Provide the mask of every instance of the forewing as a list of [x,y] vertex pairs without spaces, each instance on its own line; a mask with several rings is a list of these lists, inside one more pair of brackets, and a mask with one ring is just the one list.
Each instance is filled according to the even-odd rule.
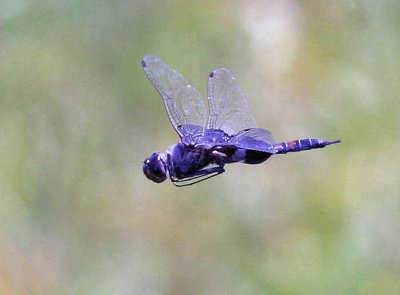
[[187,134],[182,133],[186,130],[178,127],[189,124],[200,126],[203,131],[204,129],[208,114],[205,102],[202,96],[198,90],[191,86],[181,74],[171,68],[158,57],[149,55],[144,57],[142,61],[143,68],[151,82],[161,96],[168,114],[170,120],[173,126],[181,138]]
[[210,113],[207,125],[207,129],[220,129],[230,135],[233,135],[242,130],[256,127],[256,122],[248,107],[247,99],[237,83],[235,77],[231,74],[229,70],[223,68],[219,68],[210,73],[208,83],[208,93],[209,113]]
[[271,132],[265,129],[259,128],[253,128],[251,129],[247,129],[240,132],[231,138],[228,144],[240,148],[265,152],[271,153],[275,153],[273,136],[272,136]]

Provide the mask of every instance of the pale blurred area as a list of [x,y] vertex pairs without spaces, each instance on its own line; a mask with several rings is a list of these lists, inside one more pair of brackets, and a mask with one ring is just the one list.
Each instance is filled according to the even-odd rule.
[[[331,1],[100,1],[0,0],[0,294],[337,294],[400,294],[400,5],[398,1],[347,0]],[[164,151],[178,139],[168,120],[161,100],[141,69],[140,60],[146,54],[157,54],[205,94],[208,72],[222,66],[232,70],[246,95],[259,125],[272,131],[277,141],[309,137],[343,140],[341,144],[313,151],[276,156],[261,165],[229,165],[223,175],[191,187],[178,189],[168,182],[156,185],[142,175],[142,161],[154,151]]]

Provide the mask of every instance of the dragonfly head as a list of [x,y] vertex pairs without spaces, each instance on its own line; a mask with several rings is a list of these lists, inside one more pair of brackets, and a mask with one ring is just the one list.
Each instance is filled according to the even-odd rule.
[[143,172],[147,178],[157,183],[160,183],[167,179],[167,173],[166,164],[163,158],[160,154],[159,152],[154,152],[149,158],[145,159],[143,166]]

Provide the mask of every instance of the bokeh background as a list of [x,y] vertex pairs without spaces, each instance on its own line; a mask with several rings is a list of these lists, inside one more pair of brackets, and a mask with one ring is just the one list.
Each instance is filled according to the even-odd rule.
[[[400,5],[398,1],[347,0],[333,1],[128,1],[0,0],[0,294],[400,294]],[[271,130],[277,141],[308,137],[342,140],[342,144],[320,150],[274,157],[261,165],[229,165],[225,174],[192,187],[177,189],[170,183],[154,184],[142,175],[142,162],[153,150],[163,151],[178,140],[168,120],[160,98],[145,76],[139,61],[145,53],[158,55],[187,78],[205,95],[207,75],[213,68],[225,66],[235,74],[261,127]]]

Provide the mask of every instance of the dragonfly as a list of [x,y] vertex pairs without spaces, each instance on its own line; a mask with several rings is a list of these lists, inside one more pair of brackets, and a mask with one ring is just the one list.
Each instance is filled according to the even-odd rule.
[[180,142],[173,145],[164,153],[155,152],[143,162],[143,173],[149,179],[157,183],[161,183],[169,178],[175,186],[186,186],[195,184],[219,175],[225,172],[224,165],[234,163],[259,164],[265,161],[273,155],[282,154],[320,148],[333,144],[340,143],[340,140],[329,141],[315,138],[308,138],[276,143],[270,131],[257,127],[256,121],[250,111],[246,97],[231,72],[224,68],[217,68],[209,74],[207,100],[178,72],[169,66],[157,56],[147,55],[142,60],[142,66],[148,78],[154,87],[161,96],[171,124],[180,137]]

